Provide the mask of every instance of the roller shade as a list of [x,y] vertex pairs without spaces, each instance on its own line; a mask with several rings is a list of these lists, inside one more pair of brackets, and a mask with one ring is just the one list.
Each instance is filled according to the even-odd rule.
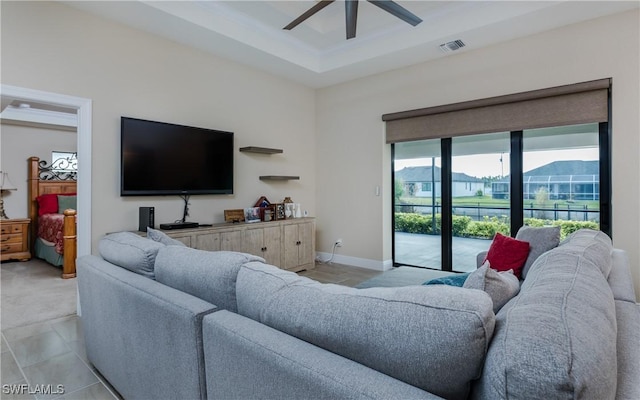
[[386,142],[390,143],[487,133],[599,122],[608,122],[608,101],[611,78],[598,80],[489,98],[395,113],[385,114],[381,117],[386,123]]

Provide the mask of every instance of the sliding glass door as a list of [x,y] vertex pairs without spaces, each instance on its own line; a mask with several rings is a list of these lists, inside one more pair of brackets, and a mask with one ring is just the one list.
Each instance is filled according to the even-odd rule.
[[488,249],[496,231],[509,236],[511,220],[510,199],[508,188],[495,197],[491,187],[494,182],[499,183],[509,179],[510,173],[510,132],[497,133],[457,137],[452,139],[451,183],[452,252],[452,271],[467,272],[476,269],[476,256],[478,252]]
[[600,218],[600,165],[599,124],[589,124],[529,130],[523,132],[523,201],[524,223],[530,225],[560,225],[566,234],[580,226],[599,230]]
[[427,140],[395,144],[393,161],[394,179],[394,262],[400,264],[439,269],[442,264],[441,239],[441,147],[440,140]]
[[394,192],[394,221],[393,253],[394,265],[406,265],[460,272],[470,271],[476,268],[476,256],[480,251],[487,250],[496,232],[513,236],[522,225],[540,226],[551,225],[560,226],[562,238],[580,228],[601,229],[610,235],[610,200],[609,126],[606,122],[539,129],[461,136],[449,138],[396,143],[392,145]]

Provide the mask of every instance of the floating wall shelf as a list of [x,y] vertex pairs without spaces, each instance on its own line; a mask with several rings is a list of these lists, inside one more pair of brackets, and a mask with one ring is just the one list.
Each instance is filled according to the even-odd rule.
[[259,153],[262,154],[274,154],[283,153],[283,149],[279,149],[260,147],[253,146],[249,146],[247,147],[243,147],[238,150],[241,152]]
[[298,180],[301,178],[298,176],[291,176],[273,175],[270,175],[266,176],[260,176],[259,179],[262,180],[277,180],[281,181],[290,180]]

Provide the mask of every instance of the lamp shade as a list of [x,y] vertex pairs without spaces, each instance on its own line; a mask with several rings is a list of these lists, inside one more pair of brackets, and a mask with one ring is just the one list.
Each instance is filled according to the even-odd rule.
[[17,187],[10,181],[9,176],[7,172],[0,171],[0,190],[17,190]]

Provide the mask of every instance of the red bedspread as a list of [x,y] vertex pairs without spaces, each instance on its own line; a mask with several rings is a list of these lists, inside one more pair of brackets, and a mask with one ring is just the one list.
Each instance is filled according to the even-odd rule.
[[55,245],[55,251],[59,254],[63,254],[63,231],[64,214],[44,214],[39,217],[38,224],[38,229],[37,236]]

